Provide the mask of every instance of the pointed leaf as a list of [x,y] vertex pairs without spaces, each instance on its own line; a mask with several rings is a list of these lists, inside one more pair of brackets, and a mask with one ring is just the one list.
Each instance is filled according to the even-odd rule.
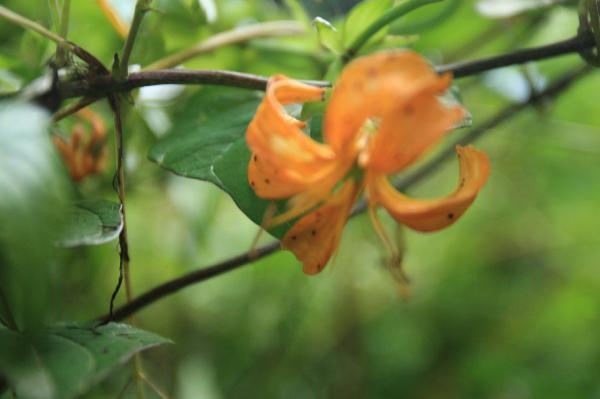
[[[343,44],[346,49],[372,22],[373,22],[383,15],[393,4],[392,0],[367,0],[360,3],[353,8],[348,15],[344,24],[343,33]],[[387,27],[382,29],[369,40],[369,42],[377,41],[384,37],[387,31]]]
[[119,235],[123,226],[123,222],[119,204],[104,200],[85,200],[76,204],[67,212],[63,234],[59,244],[66,247],[70,247],[84,245],[99,245],[116,239]]
[[[249,186],[247,178],[247,167],[250,156],[245,140],[246,127],[252,118],[261,99],[260,93],[238,89],[206,88],[197,92],[182,106],[181,111],[174,117],[175,123],[169,134],[154,144],[149,153],[149,159],[177,174],[186,177],[212,182],[229,194],[238,206],[251,220],[260,225],[262,221],[269,202],[257,197]],[[271,232],[280,238],[285,229],[282,227]]]
[[316,17],[313,21],[313,23],[317,31],[318,37],[321,45],[328,49],[335,54],[341,54],[343,51],[343,46],[341,40],[341,36],[334,26],[328,21],[320,17]]
[[6,329],[0,329],[0,373],[7,381],[9,385],[19,398],[67,399],[80,395],[107,375],[112,369],[128,360],[134,354],[145,349],[170,342],[160,336],[122,324],[111,323],[97,328],[79,326],[75,324],[58,325],[44,330],[37,334],[28,336]]

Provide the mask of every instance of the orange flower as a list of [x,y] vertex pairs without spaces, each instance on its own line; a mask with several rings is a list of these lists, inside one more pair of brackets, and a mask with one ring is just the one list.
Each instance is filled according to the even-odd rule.
[[419,231],[434,231],[448,226],[456,221],[474,200],[489,175],[489,162],[486,155],[472,147],[457,147],[460,166],[459,187],[448,197],[435,200],[420,200],[408,198],[395,190],[386,176],[405,170],[465,116],[462,107],[445,107],[437,97],[447,90],[451,82],[450,74],[438,75],[422,57],[411,51],[389,51],[375,54],[355,60],[345,68],[333,90],[325,115],[323,129],[324,143],[316,142],[302,131],[305,124],[289,115],[283,107],[288,104],[323,100],[325,89],[307,85],[280,75],[270,79],[265,96],[247,130],[247,142],[252,154],[248,169],[249,183],[259,197],[274,200],[288,198],[288,210],[264,222],[267,228],[301,216],[282,239],[283,247],[293,252],[302,263],[305,274],[315,274],[321,271],[337,248],[343,228],[354,203],[364,189],[367,193],[370,212],[376,231],[384,240],[393,258],[397,256],[397,251],[377,218],[376,207],[383,206],[397,222]]
[[107,149],[105,145],[106,137],[106,129],[102,118],[97,114],[87,107],[75,113],[79,120],[89,123],[92,131],[91,136],[85,141],[85,128],[83,124],[79,122],[73,126],[70,138],[68,142],[57,136],[53,136],[53,141],[59,152],[73,180],[77,182],[92,174],[98,174],[102,172],[106,164],[107,156]]

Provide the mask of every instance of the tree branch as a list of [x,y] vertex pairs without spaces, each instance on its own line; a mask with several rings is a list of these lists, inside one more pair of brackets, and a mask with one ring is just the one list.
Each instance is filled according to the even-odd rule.
[[503,67],[560,56],[576,52],[581,52],[595,46],[595,39],[591,33],[586,32],[569,39],[548,45],[520,50],[502,55],[479,60],[459,62],[438,67],[437,69],[439,73],[451,72],[457,78],[473,75],[490,70]]
[[179,290],[188,286],[217,276],[250,264],[256,260],[260,259],[278,251],[280,248],[279,242],[276,241],[255,249],[251,252],[245,253],[209,267],[197,270],[180,277],[167,282],[150,290],[114,311],[112,320],[109,315],[102,316],[99,320],[103,322],[110,320],[118,321],[126,318],[152,303]]
[[[530,106],[546,98],[555,96],[568,88],[576,81],[592,71],[592,67],[585,66],[563,76],[543,91],[532,96],[527,102],[514,104],[508,106],[461,138],[453,142],[422,167],[397,184],[397,188],[404,191],[430,174],[454,154],[456,145],[465,145],[475,140],[488,131],[504,122]],[[113,312],[113,320],[117,321],[125,318],[160,299],[188,286],[204,281],[225,273],[235,270],[276,252],[280,249],[280,243],[275,241],[251,251],[237,256],[212,266],[191,272],[185,275],[162,284],[145,293]],[[351,216],[355,216],[365,211],[366,206],[363,200],[354,210]],[[100,321],[105,321],[109,319],[109,315],[101,316]]]
[[[59,93],[62,99],[84,96],[89,97],[98,97],[117,92],[126,92],[139,87],[168,84],[205,84],[238,87],[259,90],[265,89],[268,78],[256,75],[237,72],[214,70],[166,69],[162,70],[133,73],[121,82],[111,77],[102,75],[81,80],[62,82],[59,86]],[[592,36],[588,33],[584,33],[567,40],[544,46],[520,50],[510,53],[484,59],[437,66],[436,70],[440,73],[453,73],[455,77],[459,78],[506,66],[555,57],[571,53],[581,52],[594,46],[595,42]],[[303,81],[306,83],[324,87],[330,86],[330,82],[322,81]]]

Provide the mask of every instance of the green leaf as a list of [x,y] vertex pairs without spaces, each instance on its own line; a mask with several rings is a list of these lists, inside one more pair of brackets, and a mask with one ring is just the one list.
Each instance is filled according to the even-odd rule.
[[171,342],[157,335],[123,324],[110,323],[96,328],[80,326],[75,324],[64,324],[51,327],[31,336],[0,328],[0,374],[7,380],[9,385],[19,398],[68,399],[82,394],[93,385],[108,375],[112,369],[125,362],[136,353],[149,348]]
[[313,21],[313,23],[316,28],[319,40],[322,45],[333,53],[340,55],[343,51],[343,47],[341,39],[341,36],[332,24],[328,21],[320,17],[316,17]]
[[59,240],[59,244],[66,247],[71,247],[83,245],[99,245],[116,239],[119,235],[123,226],[123,222],[119,204],[104,200],[85,200],[76,204],[67,212],[64,229],[61,239]]
[[[252,118],[261,99],[260,93],[239,89],[205,88],[195,93],[183,106],[181,110],[174,118],[174,125],[168,135],[156,143],[149,152],[149,159],[177,174],[185,177],[212,182],[229,194],[238,206],[251,220],[260,225],[262,221],[269,202],[257,197],[249,185],[247,179],[247,170],[250,154],[245,142],[246,127]],[[286,226],[282,226],[270,232],[279,237],[284,233]]]
[[[351,10],[345,21],[342,35],[344,48],[346,48],[373,22],[383,15],[393,4],[393,0],[368,0],[360,3]],[[378,31],[378,33],[373,35],[369,41],[371,43],[384,37],[388,28],[386,27]]]
[[50,115],[40,108],[30,104],[15,102],[0,103],[0,263],[0,287],[6,298],[7,308],[12,315],[16,325],[23,330],[35,330],[43,324],[46,308],[50,307],[57,296],[51,291],[55,285],[49,272],[50,266],[57,263],[55,243],[58,238],[58,227],[63,217],[63,210],[66,194],[70,192],[64,173],[48,133]]

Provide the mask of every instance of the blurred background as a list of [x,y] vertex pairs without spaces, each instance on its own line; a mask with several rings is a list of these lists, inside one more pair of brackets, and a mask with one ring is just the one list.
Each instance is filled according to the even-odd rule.
[[[412,298],[403,301],[383,263],[385,252],[364,215],[349,221],[337,256],[319,276],[306,277],[292,254],[280,252],[234,272],[188,288],[146,308],[136,316],[140,327],[172,339],[174,344],[145,352],[142,357],[147,376],[171,398],[228,398],[600,398],[600,215],[600,113],[598,109],[599,74],[591,73],[558,98],[529,109],[487,133],[475,144],[489,154],[493,165],[490,180],[470,210],[455,226],[432,235],[405,231],[405,268],[411,279]],[[225,193],[209,183],[175,176],[145,158],[155,140],[169,133],[176,111],[197,88],[168,87],[139,90],[126,116],[128,221],[134,295],[165,281],[248,250],[257,229]],[[483,57],[571,38],[579,28],[576,8],[562,2],[450,0],[423,8],[391,26],[388,45],[405,43],[438,64]],[[147,15],[131,61],[143,66],[212,35],[242,25],[282,19],[309,20],[319,15],[336,24],[354,2],[239,0],[156,0],[154,6],[162,12]],[[88,320],[106,312],[118,275],[117,243],[65,250],[51,272],[55,306],[46,310],[49,321]],[[283,73],[297,78],[322,79],[333,58],[320,45],[312,30],[299,37],[264,39],[218,49],[186,63],[186,67],[235,70],[265,75]],[[476,127],[506,105],[526,100],[529,94],[584,63],[576,54],[517,67],[512,67],[455,81]],[[17,90],[42,74],[55,47],[33,34],[2,21],[0,28],[0,90]],[[94,1],[73,1],[69,37],[108,64],[123,41]],[[457,164],[453,159],[408,193],[420,197],[438,196],[450,191],[456,182]],[[105,173],[72,185],[76,196],[117,200],[111,184],[114,162],[111,138],[109,163]],[[54,22],[49,1],[0,0],[1,4],[50,27]],[[130,376],[130,366],[123,366],[84,398],[115,397]],[[123,20],[130,18],[134,1],[111,2]],[[103,117],[112,138],[109,106],[101,102],[92,108]],[[73,123],[69,118],[53,128],[67,134]],[[387,217],[388,229],[396,228]]]

